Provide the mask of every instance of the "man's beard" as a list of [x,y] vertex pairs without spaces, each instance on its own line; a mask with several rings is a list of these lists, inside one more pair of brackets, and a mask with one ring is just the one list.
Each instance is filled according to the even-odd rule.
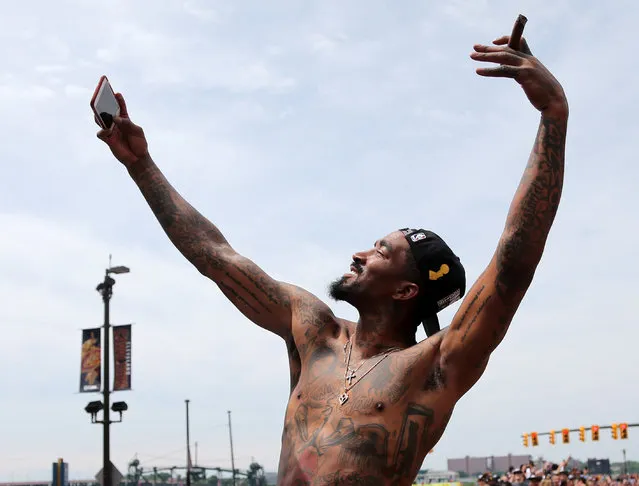
[[353,297],[359,292],[359,282],[348,283],[348,277],[340,277],[332,282],[329,286],[329,296],[336,301],[344,301],[352,304]]

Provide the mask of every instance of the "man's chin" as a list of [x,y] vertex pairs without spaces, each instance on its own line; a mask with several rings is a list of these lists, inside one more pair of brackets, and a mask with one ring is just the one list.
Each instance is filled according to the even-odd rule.
[[342,276],[332,282],[329,286],[329,295],[333,300],[338,301],[342,301],[349,302],[349,298],[351,294],[350,287],[347,282],[348,278],[346,276]]

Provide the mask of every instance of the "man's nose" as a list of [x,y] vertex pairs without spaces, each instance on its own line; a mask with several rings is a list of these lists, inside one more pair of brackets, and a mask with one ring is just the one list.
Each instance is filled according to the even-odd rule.
[[362,252],[358,252],[353,255],[352,258],[355,264],[362,265],[364,265],[366,260],[366,254]]

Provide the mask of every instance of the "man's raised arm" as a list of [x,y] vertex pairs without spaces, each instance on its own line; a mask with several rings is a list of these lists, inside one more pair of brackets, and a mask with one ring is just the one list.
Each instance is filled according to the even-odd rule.
[[568,106],[562,87],[552,75],[531,53],[523,38],[520,52],[507,47],[508,36],[495,40],[496,46],[475,46],[475,52],[471,56],[474,60],[500,63],[499,67],[478,69],[476,73],[486,76],[514,78],[521,85],[529,100],[541,113],[541,120],[529,161],[510,207],[505,227],[491,262],[467,294],[441,343],[442,367],[446,369],[450,381],[462,395],[481,375],[491,353],[503,339],[513,317],[530,284],[543,253],[547,237],[554,220],[562,192],[564,169],[564,158],[568,113]]
[[97,136],[105,141],[115,156],[125,166],[151,208],[168,237],[176,247],[201,273],[214,281],[226,296],[242,313],[256,324],[285,338],[291,334],[291,310],[290,297],[295,287],[274,280],[253,262],[235,252],[217,227],[190,205],[171,185],[150,157],[146,140],[142,128],[131,122],[122,96],[118,93],[117,98],[121,108],[121,117],[116,118],[114,127],[109,131],[101,130]]

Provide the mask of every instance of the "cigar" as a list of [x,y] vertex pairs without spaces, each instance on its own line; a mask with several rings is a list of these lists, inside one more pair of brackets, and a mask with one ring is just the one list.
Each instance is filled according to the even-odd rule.
[[520,42],[525,26],[527,22],[527,18],[523,15],[519,14],[516,20],[509,40],[508,47],[516,50],[520,50]]

